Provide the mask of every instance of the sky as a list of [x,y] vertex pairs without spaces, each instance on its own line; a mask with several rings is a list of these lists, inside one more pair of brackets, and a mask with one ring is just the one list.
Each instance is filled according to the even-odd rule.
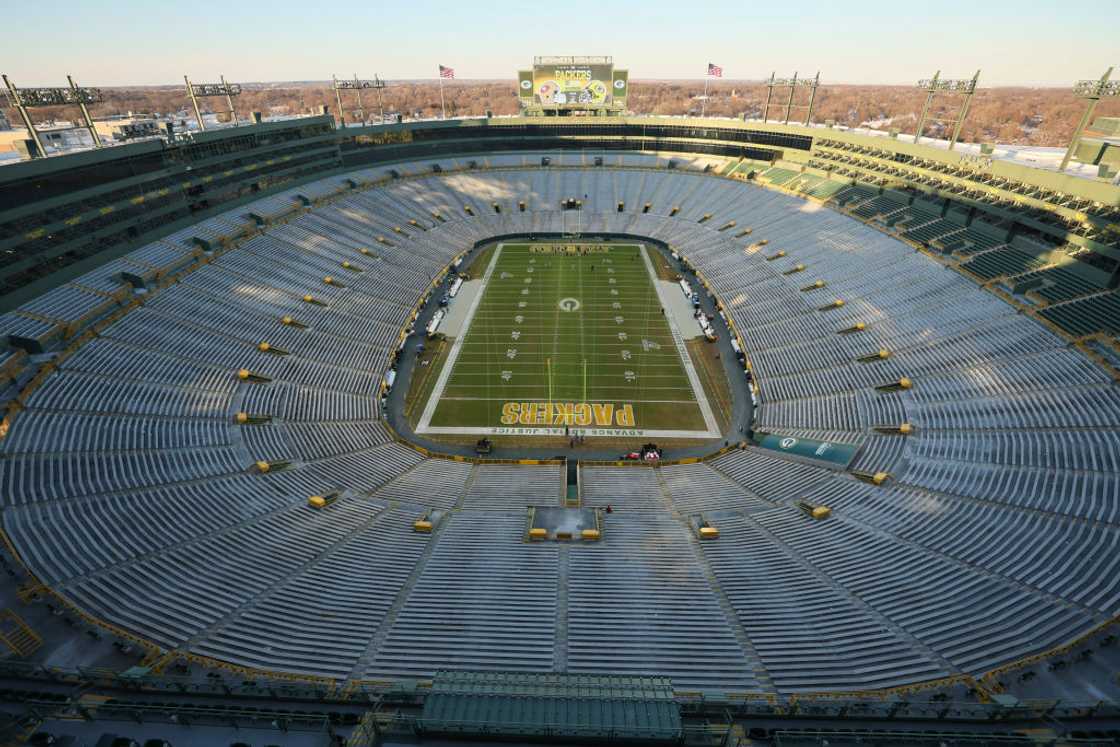
[[295,1],[291,0],[189,0],[182,2],[65,0],[50,12],[20,14],[17,22],[7,24],[0,47],[0,70],[20,86],[65,84],[68,72],[83,86],[178,84],[186,73],[196,82],[215,81],[220,73],[230,82],[324,80],[333,75],[400,79],[435,78],[438,63],[454,67],[459,78],[511,78],[536,55],[609,55],[634,78],[701,78],[709,61],[723,66],[725,78],[749,79],[821,72],[821,83],[912,84],[941,68],[943,77],[964,78],[981,69],[981,87],[1008,85],[1064,86],[1078,79],[1099,77],[1110,64],[1120,66],[1120,1],[988,0],[921,2],[776,0],[622,2],[618,0],[545,2],[416,0],[388,3],[366,0]]

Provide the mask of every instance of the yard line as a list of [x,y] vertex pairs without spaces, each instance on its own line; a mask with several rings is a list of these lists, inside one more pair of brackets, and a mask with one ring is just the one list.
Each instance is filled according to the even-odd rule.
[[[636,404],[685,404],[689,405],[696,404],[693,399],[682,400],[678,399],[645,399],[641,400],[629,400],[629,402]],[[512,401],[505,397],[464,397],[446,396],[442,398],[445,401],[451,400],[458,401],[490,401],[503,402]],[[547,402],[547,398],[538,398],[529,397],[525,398],[518,398],[517,402]]]
[[[552,397],[552,377],[551,360],[559,358],[558,349],[560,334],[560,308],[558,302],[553,312],[554,316],[552,332],[552,348],[546,363],[545,375],[549,378],[546,384]],[[558,271],[550,274],[554,276],[556,284],[553,298],[561,298],[563,272],[567,264],[562,257],[558,263]]]
[[[587,357],[585,331],[585,322],[588,318],[581,308],[579,320],[580,354],[581,366],[586,366]],[[579,271],[579,280],[581,301],[589,297],[584,285],[583,261],[578,263]],[[586,374],[584,374],[581,384],[581,395],[580,399],[586,399],[586,393],[582,385],[586,380]],[[586,303],[583,308],[588,308]]]
[[[625,384],[605,384],[597,381],[595,391],[589,393],[590,400],[599,401],[605,399],[601,394],[606,391],[617,391],[623,395],[623,400],[627,402],[639,400],[632,399],[634,394],[632,386]],[[671,385],[659,386],[652,383],[646,388],[650,391],[678,391],[687,392],[692,390],[686,382],[678,385]],[[450,391],[462,388],[467,390],[468,395],[477,390],[477,385],[465,383],[451,382],[445,390],[445,394]],[[516,389],[531,389],[540,387],[539,381],[537,384],[518,384],[508,383],[503,388],[503,392]],[[572,397],[564,397],[565,400],[575,399]],[[554,399],[558,399],[554,394]]]
[[[508,361],[504,365],[512,371],[532,369],[534,372],[539,371],[540,362],[535,360],[524,360],[520,361]],[[473,366],[477,368],[485,366],[487,360],[480,360],[468,361],[465,357],[461,357],[458,367],[470,375],[479,375],[478,370],[466,371],[467,368]],[[652,368],[661,368],[679,371],[680,367],[679,361],[672,359],[672,361],[656,362],[646,364]],[[623,369],[632,368],[632,364],[625,361],[620,362],[601,362],[596,364],[596,368],[601,370],[607,368],[619,368]],[[595,373],[589,372],[589,378],[600,378]]]

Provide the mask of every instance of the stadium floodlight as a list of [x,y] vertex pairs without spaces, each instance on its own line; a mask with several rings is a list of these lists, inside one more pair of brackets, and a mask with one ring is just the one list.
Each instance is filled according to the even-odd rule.
[[1109,81],[1105,79],[1110,75],[1112,68],[1108,70],[1101,80],[1086,80],[1078,81],[1074,87],[1074,94],[1082,97],[1098,99],[1104,97],[1120,96],[1120,81]]
[[41,87],[20,89],[18,95],[24,105],[30,107],[43,106],[76,105],[98,103],[105,101],[101,89],[91,88]]
[[972,97],[975,93],[980,73],[978,69],[971,79],[941,79],[939,69],[931,79],[921,79],[916,86],[923,89],[927,92],[925,103],[917,125],[914,142],[918,143],[922,135],[934,97],[939,93],[952,94],[958,94],[964,97],[953,124],[953,130],[948,149],[953,150],[957,142],[966,117],[969,110]]
[[1120,81],[1110,81],[1113,68],[1109,67],[1099,80],[1081,80],[1074,83],[1073,91],[1076,96],[1087,100],[1087,105],[1060,165],[1059,171],[1065,171],[1072,156],[1080,142],[1084,129],[1088,125],[1097,104],[1101,98],[1116,97],[1120,96]]
[[199,126],[200,130],[205,130],[205,125],[200,110],[197,99],[211,97],[225,97],[229,109],[225,112],[215,112],[215,114],[222,113],[227,113],[232,123],[236,124],[237,117],[232,98],[241,94],[243,88],[238,84],[229,84],[224,80],[224,76],[220,76],[220,83],[211,83],[195,84],[191,83],[188,77],[184,76],[188,94],[191,100]]
[[814,78],[799,78],[796,71],[792,78],[776,78],[774,72],[766,83],[768,92],[763,114],[764,121],[768,121],[768,116],[773,94],[775,88],[789,88],[789,92],[785,107],[783,123],[788,125],[791,111],[795,107],[793,102],[797,88],[809,88],[809,98],[807,104],[802,105],[806,110],[804,122],[806,126],[810,123],[815,104],[816,93],[819,86],[819,70]]
[[931,92],[970,93],[974,93],[977,81],[975,77],[971,79],[941,79],[938,75],[931,79],[924,79],[919,81],[918,87]]
[[365,121],[365,113],[361,97],[361,91],[369,88],[377,91],[381,121],[384,122],[384,111],[382,90],[387,86],[376,74],[373,80],[359,79],[355,73],[353,80],[345,79],[340,80],[332,74],[333,87],[336,94],[336,101],[339,113],[339,124],[345,125],[345,115],[341,95],[341,90],[351,90],[355,91],[357,103],[356,111],[359,117],[359,121]]
[[240,95],[241,89],[240,84],[192,84],[192,94],[197,97],[220,96],[233,96]]
[[72,76],[67,75],[68,87],[37,87],[22,89],[18,88],[3,74],[7,97],[11,106],[17,109],[26,128],[35,144],[38,155],[46,156],[37,130],[32,123],[28,108],[39,107],[77,105],[81,112],[84,126],[92,136],[94,147],[101,147],[101,141],[86,105],[104,101],[104,96],[100,88],[80,87],[75,84]]

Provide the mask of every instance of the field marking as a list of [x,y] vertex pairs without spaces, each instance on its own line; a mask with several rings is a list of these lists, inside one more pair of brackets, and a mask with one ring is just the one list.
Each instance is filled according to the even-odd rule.
[[[675,360],[663,362],[643,364],[643,371],[649,371],[648,375],[653,377],[675,375],[679,373],[679,363]],[[535,375],[539,374],[541,364],[539,360],[510,360],[502,364],[510,369]],[[486,367],[493,361],[486,361],[468,362],[464,360],[461,366],[464,375],[475,376],[490,376],[491,370]],[[633,364],[632,360],[619,363],[605,363],[596,365],[598,369],[624,370],[632,368]],[[599,383],[617,380],[613,377],[595,375],[588,378]],[[688,382],[682,382],[681,388],[689,388]],[[468,371],[464,369],[468,366],[475,366],[475,370]],[[569,375],[561,378],[580,378]],[[648,374],[643,373],[643,378]]]
[[430,422],[452,372],[457,358],[469,331],[471,323],[502,252],[503,244],[499,243],[495,250],[490,263],[481,280],[481,284],[476,294],[471,300],[471,304],[462,320],[461,327],[462,333],[456,337],[448,356],[444,363],[439,376],[426,404],[415,432],[421,433],[428,432]]
[[[634,342],[628,331],[626,341],[618,340],[618,332],[607,332],[587,336],[595,339],[614,340],[617,347],[626,347],[627,344],[641,346],[641,338],[660,344],[662,340],[667,347],[669,343],[669,335],[640,337]],[[495,342],[508,338],[509,332],[513,330],[503,332],[499,331],[488,333],[476,332],[480,338]],[[547,329],[538,327],[531,332],[527,332],[518,327],[521,337],[541,337],[548,338],[552,336],[541,330]],[[626,328],[614,320],[602,320],[603,327],[608,321],[613,325],[607,329],[614,329],[619,331],[626,332]],[[562,335],[560,339],[578,339],[579,335],[573,332]]]
[[[455,386],[451,386],[445,392],[443,400],[476,401],[510,401],[523,402],[545,400],[536,396],[519,396],[512,390],[504,400],[492,397],[472,397],[467,393],[459,392]],[[602,397],[597,397],[591,401],[603,403],[623,403],[636,404],[651,403],[661,401],[656,399],[629,399],[631,390],[620,385],[611,389],[607,388]],[[652,396],[681,395],[691,394],[691,389],[686,387],[649,387]],[[503,389],[532,390],[532,385],[507,384]]]
[[[676,399],[668,400],[628,400],[627,402],[633,404],[684,404],[691,405],[696,403],[693,399],[681,400]],[[503,402],[512,401],[507,397],[465,397],[445,396],[443,400],[466,401],[490,401]],[[547,398],[525,398],[516,400],[520,402],[547,402]]]
[[[664,318],[668,325],[687,377],[692,387],[704,421],[708,436],[715,438],[722,436],[706,395],[675,320],[672,314],[665,313]],[[657,275],[652,262],[649,257],[647,247],[641,244],[640,253],[663,309],[668,308],[668,300],[663,293],[664,289],[658,281]]]
[[[709,404],[677,326],[671,319],[665,318],[677,354],[679,365],[685,370],[688,387],[644,387],[670,396],[676,392],[687,392],[693,396],[693,401],[672,399],[634,400],[634,404],[674,403],[699,405],[707,430],[653,429],[633,427],[569,426],[569,433],[594,436],[672,438],[718,438],[720,434]],[[417,433],[440,435],[496,435],[553,436],[565,435],[565,429],[546,426],[431,426],[431,420],[439,402],[445,399],[468,401],[505,401],[506,398],[476,397],[443,397],[444,392],[464,385],[451,385],[450,381],[467,334],[456,338],[416,429]],[[462,324],[462,329],[469,333],[483,296],[487,296],[486,309],[478,313],[479,319],[490,321],[508,320],[508,315],[526,307],[525,288],[511,295],[496,287],[487,295],[488,283],[496,268],[503,244],[499,245],[482,279],[481,286]],[[618,286],[628,291],[622,295],[612,288],[610,292],[617,298],[584,304],[585,308],[606,310],[607,303],[642,301],[648,298],[648,285],[624,283]],[[618,246],[634,247],[642,257],[658,300],[666,305],[645,244],[635,243]],[[620,342],[606,347],[617,350],[640,344],[646,336],[660,345],[665,344],[664,333],[650,334],[647,315],[647,330],[628,342],[620,335]],[[560,310],[558,305],[550,311],[555,320],[552,326],[553,350],[561,337],[575,336],[574,331],[561,336],[559,322]],[[585,324],[589,321],[594,325],[601,321],[614,320],[614,316],[593,314],[581,316],[580,337],[586,339]],[[477,330],[486,342],[506,342],[503,333]],[[467,354],[464,366],[490,367],[487,360],[470,360],[472,356]],[[616,284],[591,283],[591,292],[600,292]],[[562,262],[556,275],[557,289],[561,286],[564,266]],[[615,334],[590,334],[593,339],[614,339]],[[487,374],[460,372],[465,378],[476,379]],[[630,391],[621,385],[605,385],[606,390]],[[548,315],[550,310],[546,308],[533,308],[531,313]],[[528,332],[524,337],[547,338],[547,334]],[[548,326],[529,323],[527,328],[547,330]],[[651,367],[656,369],[668,364],[649,361]],[[609,368],[621,368],[631,364],[604,364]],[[504,361],[505,365],[513,367],[522,362]],[[511,388],[526,386],[535,389],[540,386],[512,384]],[[650,374],[654,378],[663,378],[656,374]],[[522,330],[518,323],[519,337]]]

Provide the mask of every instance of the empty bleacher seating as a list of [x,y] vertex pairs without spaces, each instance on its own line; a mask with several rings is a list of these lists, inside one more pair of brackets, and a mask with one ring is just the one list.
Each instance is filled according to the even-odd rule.
[[[1120,295],[1058,266],[993,224],[876,188],[780,166],[765,167],[758,179],[783,191],[699,172],[738,173],[717,157],[674,160],[653,154],[603,153],[604,167],[591,166],[589,153],[478,154],[479,169],[453,158],[435,175],[430,162],[392,165],[404,177],[367,190],[329,176],[170,235],[1,317],[7,357],[49,350],[129,300],[134,286],[150,285],[139,304],[64,359],[23,402],[0,446],[0,497],[4,529],[36,575],[92,614],[163,645],[253,668],[336,678],[425,678],[445,668],[669,675],[679,687],[719,692],[877,689],[957,674],[975,675],[1074,638],[1120,612],[1116,548],[1120,536],[1120,394],[1111,376],[1050,327],[977,286],[995,280],[1038,305],[1037,314],[1073,337],[1120,332]],[[524,542],[528,506],[560,506],[566,477],[561,464],[475,464],[431,457],[397,441],[381,418],[380,383],[416,301],[452,258],[492,235],[564,232],[559,200],[577,193],[588,230],[644,235],[670,244],[702,272],[745,344],[760,395],[755,427],[776,434],[852,444],[854,472],[891,474],[881,485],[749,445],[700,463],[644,467],[584,466],[579,477],[584,508],[610,507],[599,543]],[[954,272],[885,231],[949,256],[965,273]],[[445,513],[429,535],[412,532],[412,521],[434,509]],[[692,528],[698,515],[718,528],[719,538],[699,544]],[[388,175],[380,165],[349,175],[361,186]],[[796,504],[830,506],[831,519],[813,522]],[[163,288],[154,288],[208,251],[207,262]],[[338,494],[322,511],[307,507],[309,495]],[[237,412],[268,416],[265,424],[237,425]],[[263,475],[252,467],[257,460],[284,464]],[[239,380],[242,367],[268,381]],[[342,262],[378,269],[347,273]],[[788,191],[825,201],[829,211]],[[881,388],[906,377],[910,388]],[[289,354],[261,351],[262,340]]]

